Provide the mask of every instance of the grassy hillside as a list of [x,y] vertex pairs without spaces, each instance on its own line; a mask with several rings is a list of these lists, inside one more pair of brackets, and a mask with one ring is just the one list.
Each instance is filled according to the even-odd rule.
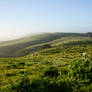
[[[65,37],[86,37],[86,35],[85,34],[75,33],[48,33],[44,34],[40,34],[35,36],[31,36],[30,38],[30,36],[17,40],[11,41],[0,43],[0,57],[10,57],[14,56],[12,57],[19,56],[23,56],[27,54],[31,53],[32,50],[31,50],[27,48],[31,48],[35,46],[36,44],[36,46],[39,45],[43,45],[47,43],[48,42],[55,41],[53,40],[59,39]],[[42,47],[43,49],[43,46]]]
[[[19,55],[25,53],[23,57],[16,57],[0,58],[0,92],[91,92],[92,90],[92,38],[85,37],[83,36],[78,36],[80,37],[74,35],[74,37],[68,36],[60,37],[60,38],[44,42],[40,44],[38,43],[39,44],[30,45],[24,48],[17,50],[16,54]],[[48,48],[43,49],[45,48],[42,47],[46,45],[48,45]],[[39,50],[36,48],[42,48]],[[33,51],[35,53],[30,53]],[[3,44],[3,46],[5,45],[7,44]],[[57,34],[52,34],[55,35]],[[50,39],[53,37],[49,38]],[[26,38],[29,39],[31,38]]]

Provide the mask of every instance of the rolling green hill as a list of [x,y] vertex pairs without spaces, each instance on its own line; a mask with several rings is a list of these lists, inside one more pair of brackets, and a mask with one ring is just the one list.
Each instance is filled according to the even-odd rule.
[[[38,52],[40,50],[45,48],[43,48],[44,46],[43,45],[47,44],[53,41],[53,43],[55,39],[56,40],[61,39],[62,42],[62,38],[67,37],[69,37],[70,40],[70,37],[86,37],[86,35],[85,34],[77,33],[44,33],[46,34],[41,34],[34,36],[30,36],[22,38],[18,40],[19,39],[16,40],[5,42],[0,43],[0,57],[14,57],[23,56],[33,52],[36,52],[36,48]],[[40,46],[39,48],[37,47]]]
[[[84,34],[76,34],[56,33],[51,33],[49,34],[44,34],[36,36],[31,37],[27,37],[24,39],[17,40],[3,43],[0,44],[0,47],[2,52],[0,52],[1,53],[3,57],[0,58],[0,92],[92,92],[92,38],[84,36],[86,35]],[[20,57],[15,57],[16,56],[22,56]],[[9,56],[13,56],[13,57],[9,57]],[[3,48],[4,50],[1,49]],[[11,49],[11,53],[10,51]],[[7,55],[7,59],[6,57]]]

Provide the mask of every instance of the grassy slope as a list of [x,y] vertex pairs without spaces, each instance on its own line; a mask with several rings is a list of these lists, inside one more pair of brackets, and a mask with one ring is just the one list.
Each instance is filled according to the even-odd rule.
[[[65,37],[46,43],[47,44],[51,44],[52,46],[52,48],[47,49],[39,51],[35,53],[27,55],[27,56],[15,58],[0,58],[0,82],[1,92],[3,92],[2,90],[10,87],[12,88],[12,86],[8,84],[11,84],[11,80],[13,83],[15,88],[15,92],[17,92],[22,88],[24,87],[23,83],[25,83],[25,81],[24,80],[22,84],[19,84],[18,83],[19,80],[19,83],[20,83],[21,77],[22,79],[25,74],[28,77],[30,82],[34,81],[34,79],[37,79],[37,81],[33,82],[37,84],[25,84],[31,87],[32,86],[34,87],[35,85],[35,88],[33,88],[32,92],[61,92],[61,91],[66,92],[72,92],[72,90],[77,92],[81,92],[79,91],[82,90],[82,92],[91,92],[92,90],[92,82],[91,78],[92,72],[91,73],[92,67],[92,40],[91,38],[83,37]],[[53,67],[57,68],[59,74],[58,77],[53,78],[48,75],[50,74],[43,74],[47,71],[48,71],[52,72],[49,69],[49,67]],[[82,56],[83,52],[87,52],[87,56],[85,57]],[[6,92],[13,92],[14,88],[12,91],[7,90],[9,91],[4,91]],[[50,91],[46,91],[47,88]],[[30,47],[29,47],[25,49],[32,48]],[[44,84],[43,83],[47,82],[48,83]],[[50,88],[52,88],[52,91],[51,90]],[[28,89],[26,89],[27,91],[28,92]],[[44,82],[41,81],[45,80],[44,81]],[[55,87],[57,89],[54,89]],[[45,89],[45,91],[41,91],[44,90]],[[41,85],[43,86],[38,86]],[[44,87],[46,88],[42,88],[43,87]],[[40,88],[41,90],[38,89]],[[22,92],[24,91],[19,91]],[[16,81],[17,79],[18,81]],[[41,84],[39,84],[40,82]],[[78,75],[79,74],[81,75]],[[39,83],[38,82],[39,80]],[[53,87],[54,85],[54,88]]]
[[[26,48],[31,48],[31,46],[39,45],[43,44],[42,45],[45,43],[53,41],[57,39],[59,39],[63,37],[85,37],[85,34],[71,33],[46,33],[48,34],[43,34],[31,37],[25,37],[25,38],[13,41],[2,43],[0,43],[0,57],[5,57],[18,56],[22,56],[30,53],[32,51],[29,49]],[[22,53],[24,52],[27,51],[27,53],[23,54]]]

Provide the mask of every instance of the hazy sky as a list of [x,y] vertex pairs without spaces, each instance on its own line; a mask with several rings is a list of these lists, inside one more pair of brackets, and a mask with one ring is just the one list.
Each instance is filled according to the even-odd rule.
[[29,33],[44,32],[85,32],[92,31],[92,0],[0,0],[0,40],[9,39],[13,37],[13,38],[21,36]]

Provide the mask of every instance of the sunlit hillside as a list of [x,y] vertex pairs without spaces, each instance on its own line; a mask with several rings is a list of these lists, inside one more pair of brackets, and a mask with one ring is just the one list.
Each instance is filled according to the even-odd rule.
[[92,90],[92,39],[91,37],[87,37],[87,35],[83,34],[69,34],[55,33],[53,34],[47,34],[30,37],[29,37],[25,39],[17,40],[0,44],[0,70],[0,92],[91,92]]
[[[38,45],[42,46],[42,45],[55,40],[61,39],[61,41],[63,37],[86,37],[86,35],[85,34],[75,33],[46,33],[44,34],[40,34],[35,36],[31,36],[30,38],[30,36],[22,38],[18,40],[16,40],[5,42],[0,43],[0,56],[3,57],[8,57],[17,56],[21,56],[29,54],[31,52],[29,48],[31,48],[35,46],[40,46]],[[21,52],[23,52],[24,50],[25,54]]]

